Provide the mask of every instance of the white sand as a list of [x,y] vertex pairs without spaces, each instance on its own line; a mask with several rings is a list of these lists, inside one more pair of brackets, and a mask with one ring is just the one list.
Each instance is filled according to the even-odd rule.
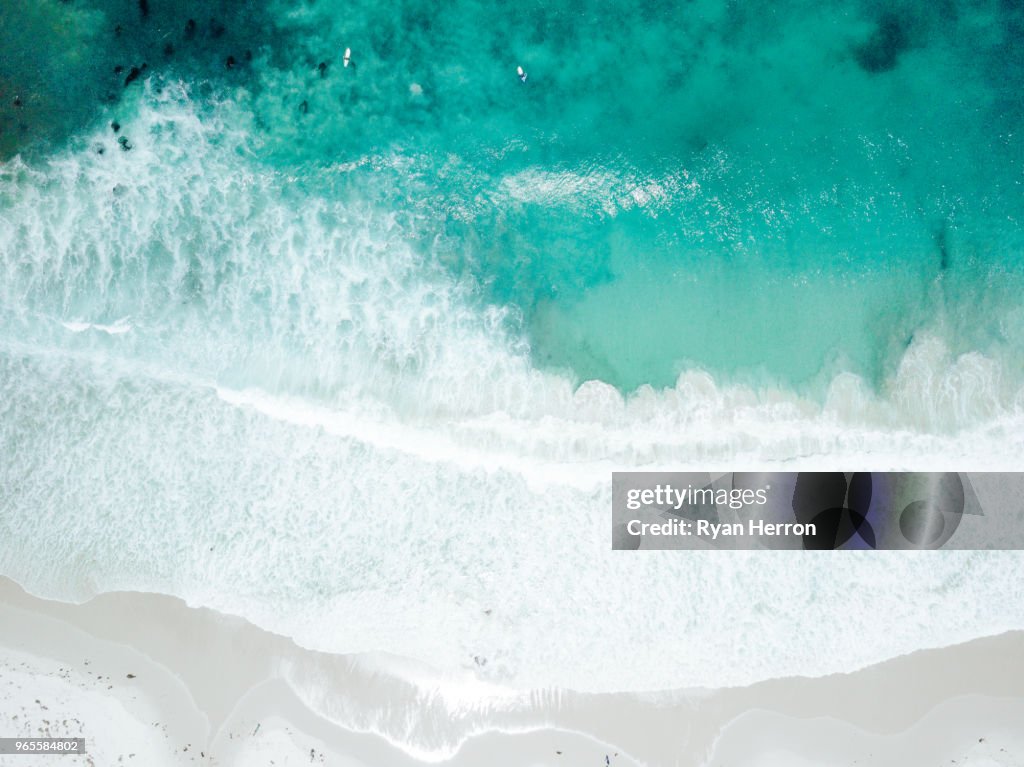
[[[0,765],[245,765],[496,765],[602,765],[607,755],[612,765],[773,765],[793,767],[808,765],[1024,765],[1024,633],[1016,632],[948,648],[918,652],[855,672],[816,679],[784,678],[742,688],[647,694],[582,694],[558,690],[514,691],[465,680],[444,680],[398,659],[334,656],[307,651],[245,622],[157,594],[106,594],[80,606],[29,597],[12,581],[0,578],[0,735],[86,737],[88,756],[0,756]],[[684,645],[666,641],[662,652],[684,652]]]

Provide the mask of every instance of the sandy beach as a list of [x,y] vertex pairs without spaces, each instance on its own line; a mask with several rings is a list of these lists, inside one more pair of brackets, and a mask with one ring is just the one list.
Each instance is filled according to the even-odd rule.
[[[85,736],[88,754],[62,757],[62,764],[113,765],[420,765],[602,765],[677,765],[1021,765],[1024,756],[1024,632],[1014,632],[941,649],[921,651],[848,674],[772,680],[747,687],[634,694],[583,694],[562,690],[510,690],[465,679],[443,678],[394,658],[327,655],[309,651],[241,620],[157,594],[111,593],[79,605],[37,599],[6,578],[0,584],[0,730],[4,736]],[[53,765],[53,756],[9,756],[0,764]]]

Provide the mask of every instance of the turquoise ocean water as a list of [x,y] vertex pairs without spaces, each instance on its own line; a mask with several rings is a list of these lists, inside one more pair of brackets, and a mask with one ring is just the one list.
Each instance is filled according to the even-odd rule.
[[[381,4],[316,2],[288,4],[150,2],[128,3],[5,3],[3,136],[8,153],[22,130],[45,138],[25,151],[37,158],[114,119],[140,150],[156,140],[135,123],[145,84],[153,91],[184,81],[200,120],[224,101],[237,106],[223,127],[246,153],[245,169],[278,174],[301,210],[303,194],[367,202],[417,222],[403,234],[416,255],[471,281],[479,302],[512,307],[537,364],[630,390],[641,384],[672,385],[683,368],[698,366],[728,377],[803,386],[848,369],[880,384],[921,328],[937,329],[958,352],[1024,342],[1020,317],[1005,311],[1018,295],[1022,247],[1021,8],[1011,2],[875,3],[521,3],[512,8],[478,2]],[[97,298],[86,286],[63,283],[59,297],[37,283],[34,305]],[[125,89],[125,75],[145,62],[143,77]],[[354,47],[355,68],[342,67],[344,47]],[[140,314],[128,304],[100,311]],[[529,72],[525,85],[514,74],[518,63]]]
[[[766,2],[454,2],[2,0],[0,11],[0,508],[0,569],[39,592],[71,599],[114,588],[162,591],[237,613],[327,650],[385,650],[456,668],[483,654],[496,678],[612,689],[740,682],[773,674],[831,672],[921,646],[1023,625],[1024,606],[1003,577],[1012,555],[952,554],[937,564],[897,557],[815,564],[796,574],[779,558],[613,560],[607,551],[608,470],[654,465],[751,468],[765,461],[879,469],[946,460],[957,470],[1004,466],[1024,449],[1024,133],[1024,6],[1010,0]],[[695,650],[669,671],[653,659],[596,673],[580,660],[609,658],[665,629],[692,638]],[[805,617],[836,652],[809,660],[789,638]],[[853,577],[873,585],[851,601],[840,585]],[[613,631],[593,632],[612,613],[622,618]],[[687,596],[669,600],[667,581]]]

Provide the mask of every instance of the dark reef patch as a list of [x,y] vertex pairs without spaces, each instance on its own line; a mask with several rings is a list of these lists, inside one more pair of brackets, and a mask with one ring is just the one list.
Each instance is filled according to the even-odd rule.
[[876,73],[886,72],[895,68],[899,62],[900,56],[909,48],[910,38],[906,23],[896,13],[886,12],[880,16],[876,28],[867,41],[856,48],[853,53],[859,65],[865,72]]
[[949,268],[951,261],[950,247],[948,230],[949,228],[948,222],[944,221],[935,227],[933,234],[933,238],[939,254],[939,261],[940,271],[944,272]]
[[[94,121],[109,105],[118,103],[126,86],[139,87],[147,77],[167,74],[195,81],[210,81],[223,76],[238,63],[238,51],[246,51],[245,61],[253,59],[251,51],[269,47],[268,41],[287,45],[283,32],[269,33],[274,25],[263,5],[246,0],[177,0],[168,3],[151,0],[79,0],[71,4],[54,0],[4,0],[0,9],[0,161],[35,146],[56,143]],[[197,24],[195,18],[208,18],[209,24]]]

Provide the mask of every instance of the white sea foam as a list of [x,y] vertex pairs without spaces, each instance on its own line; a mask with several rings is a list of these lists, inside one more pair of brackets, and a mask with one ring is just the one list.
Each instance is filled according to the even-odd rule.
[[613,216],[623,211],[640,208],[653,215],[684,199],[692,199],[700,193],[700,181],[685,169],[657,178],[646,178],[636,172],[629,174],[616,173],[604,168],[592,168],[583,173],[569,170],[556,172],[538,168],[530,168],[506,177],[500,184],[500,189],[512,199],[521,202],[562,205],[578,211],[588,211],[598,207],[607,215]]
[[61,325],[73,333],[80,333],[89,330],[95,330],[106,333],[109,335],[120,335],[131,331],[131,325],[125,317],[111,324],[106,324],[75,321],[62,321]]
[[[288,179],[251,161],[251,139],[214,114],[199,118],[185,91],[168,86],[127,126],[136,149],[95,154],[92,140],[42,167],[11,162],[0,178],[6,214],[0,219],[0,441],[6,457],[0,472],[5,494],[0,533],[19,544],[0,551],[0,569],[39,593],[76,600],[107,589],[159,590],[244,616],[311,647],[338,652],[388,652],[498,682],[610,690],[734,684],[785,674],[819,674],[849,669],[911,650],[1024,626],[1022,587],[1004,574],[1020,563],[1014,553],[877,554],[798,558],[789,553],[655,553],[637,557],[609,551],[609,472],[614,468],[885,468],[956,469],[1014,468],[1024,446],[1021,388],[1001,358],[953,353],[939,331],[919,333],[880,392],[848,373],[833,380],[824,403],[789,391],[720,384],[704,371],[689,370],[669,389],[643,388],[626,397],[596,380],[577,387],[564,376],[536,371],[506,308],[481,306],[466,285],[410,248],[409,235],[423,225],[413,213],[377,209],[343,190],[336,199],[305,197],[297,210]],[[352,164],[361,185],[386,162]]]

